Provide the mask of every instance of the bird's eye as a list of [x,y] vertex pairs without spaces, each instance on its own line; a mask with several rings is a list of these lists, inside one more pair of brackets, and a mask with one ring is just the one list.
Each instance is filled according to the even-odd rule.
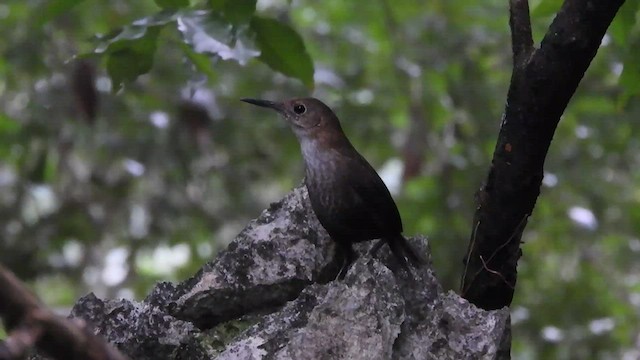
[[293,110],[294,110],[295,113],[299,115],[304,114],[306,111],[306,107],[304,105],[298,104],[299,105],[295,105]]

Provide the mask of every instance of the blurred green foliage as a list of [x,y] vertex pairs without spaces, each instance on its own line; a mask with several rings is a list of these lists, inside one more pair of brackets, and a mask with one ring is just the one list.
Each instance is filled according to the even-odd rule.
[[[321,98],[336,110],[354,144],[378,168],[396,196],[407,234],[421,233],[430,236],[435,265],[446,287],[457,288],[474,209],[474,195],[488,171],[510,77],[511,55],[506,1],[376,1],[366,4],[348,1],[161,0],[129,1],[14,0],[0,4],[0,153],[0,260],[25,280],[52,306],[65,307],[90,290],[101,296],[143,297],[155,281],[184,279],[223,248],[248,221],[302,180],[302,165],[296,140],[276,116],[239,103],[239,97],[281,98],[311,95]],[[513,309],[513,358],[601,359],[638,358],[640,294],[640,224],[640,174],[635,170],[640,164],[640,62],[639,0],[627,0],[561,121],[548,156],[542,195],[526,230]],[[539,42],[561,2],[557,0],[531,1],[535,39]]]

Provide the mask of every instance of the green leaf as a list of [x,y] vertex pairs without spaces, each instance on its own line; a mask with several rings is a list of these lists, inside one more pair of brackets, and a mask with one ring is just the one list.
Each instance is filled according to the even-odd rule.
[[234,35],[233,26],[223,19],[215,16],[206,11],[197,11],[186,14],[182,14],[178,19],[178,29],[182,34],[184,41],[191,46],[196,53],[210,53],[218,56],[223,60],[236,60],[239,64],[244,65],[251,59],[260,55],[259,51],[253,47],[251,40],[247,38],[243,38],[243,33]]
[[188,7],[190,4],[189,0],[154,0],[157,5],[163,9],[168,10],[174,10],[182,8]]
[[96,49],[96,53],[106,52],[107,56],[107,71],[113,82],[113,86],[114,92],[120,90],[125,83],[134,81],[138,76],[150,71],[153,64],[153,58],[156,48],[157,38],[161,29],[164,25],[147,27],[143,26],[136,26],[128,27],[113,38],[108,41],[106,45]]
[[37,12],[34,23],[39,27],[50,21],[60,15],[70,10],[70,9],[84,1],[85,0],[53,0],[47,2],[46,6],[40,11]]
[[209,3],[210,7],[213,11],[218,13],[231,23],[238,24],[248,22],[254,14],[256,9],[256,0],[210,0]]
[[314,69],[312,60],[306,49],[303,41],[300,35],[288,25],[271,19],[254,16],[251,21],[250,25],[256,36],[256,42],[261,51],[259,59],[273,69],[289,76],[299,79],[308,87],[313,87],[313,81]]
[[206,55],[199,53],[195,52],[190,46],[184,43],[180,43],[184,53],[194,66],[199,71],[205,74],[209,77],[209,80],[215,78],[215,73],[213,70],[211,59]]

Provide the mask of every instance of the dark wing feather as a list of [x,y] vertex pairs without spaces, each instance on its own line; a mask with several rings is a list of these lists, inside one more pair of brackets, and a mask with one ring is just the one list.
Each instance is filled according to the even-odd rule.
[[341,183],[349,185],[343,187],[345,193],[341,194],[345,202],[353,205],[343,207],[341,212],[344,225],[350,227],[343,230],[350,233],[354,242],[368,240],[401,233],[403,229],[401,219],[396,205],[387,187],[374,169],[363,157],[356,153],[357,157],[348,162],[352,169],[345,169],[341,173]]

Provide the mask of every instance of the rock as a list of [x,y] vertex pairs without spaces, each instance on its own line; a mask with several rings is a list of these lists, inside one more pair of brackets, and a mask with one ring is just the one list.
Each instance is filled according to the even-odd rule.
[[305,188],[298,188],[264,212],[247,226],[218,258],[207,264],[191,279],[177,285],[160,282],[142,303],[117,300],[103,301],[90,294],[78,301],[71,316],[82,318],[95,325],[95,330],[133,359],[456,359],[508,359],[510,341],[509,310],[485,311],[478,309],[452,292],[444,293],[431,266],[427,239],[420,237],[408,239],[414,247],[428,256],[429,264],[408,273],[400,267],[385,245],[374,259],[366,252],[373,242],[358,244],[356,250],[361,254],[343,281],[329,281],[337,275],[338,265],[333,260],[333,244],[312,213]]
[[263,357],[277,359],[387,359],[391,357],[394,343],[404,319],[404,303],[393,275],[390,270],[381,265],[377,260],[369,258],[366,262],[362,260],[356,262],[344,281],[323,285],[313,285],[304,290],[296,300],[289,303],[281,310],[266,317],[229,345],[218,358],[219,360],[236,359],[258,359]]
[[70,317],[82,319],[94,327],[95,331],[117,347],[121,351],[132,359],[140,360],[165,359],[211,359],[212,354],[200,342],[200,331],[191,323],[179,320],[165,313],[158,307],[146,302],[139,303],[126,300],[111,300],[105,301],[98,299],[94,294],[89,294],[78,300],[71,312]]
[[197,275],[179,286],[181,295],[176,301],[177,308],[174,313],[176,317],[194,322],[199,328],[210,328],[222,322],[239,317],[244,313],[277,307],[297,297],[304,287],[314,282],[325,281],[335,278],[338,265],[333,263],[333,254],[334,246],[325,230],[321,226],[310,207],[306,187],[296,189],[279,202],[273,204],[256,219],[252,221],[216,259],[204,266]]

